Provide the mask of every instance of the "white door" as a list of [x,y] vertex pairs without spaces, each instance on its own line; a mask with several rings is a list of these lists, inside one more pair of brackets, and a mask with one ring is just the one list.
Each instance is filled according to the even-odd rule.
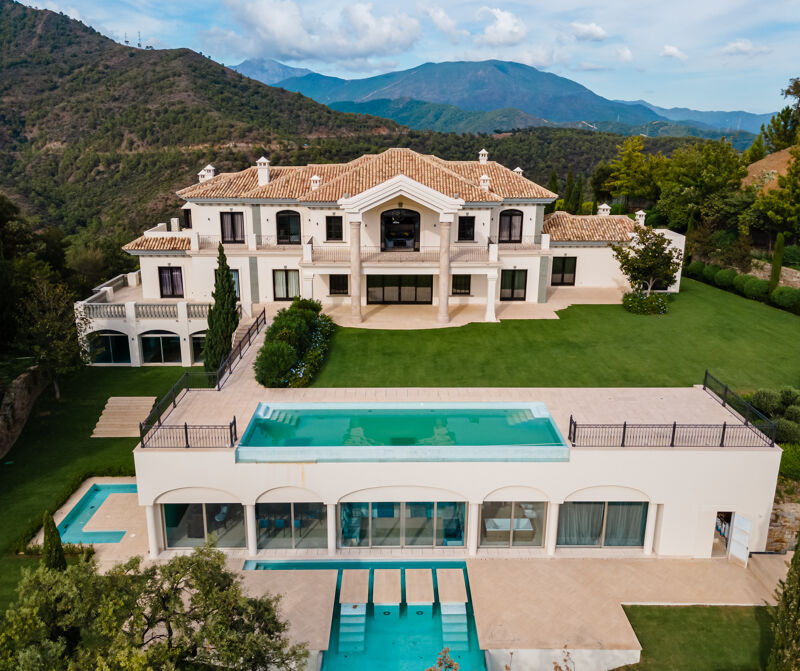
[[748,562],[749,554],[749,544],[752,531],[752,521],[740,514],[734,512],[731,528],[729,543],[729,558],[742,564],[746,567]]

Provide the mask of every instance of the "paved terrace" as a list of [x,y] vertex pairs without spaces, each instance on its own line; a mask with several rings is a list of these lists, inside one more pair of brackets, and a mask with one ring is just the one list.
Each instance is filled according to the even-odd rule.
[[721,405],[715,397],[698,385],[690,388],[563,388],[541,387],[507,388],[479,387],[447,388],[314,388],[290,389],[264,388],[255,381],[251,367],[265,335],[262,331],[219,391],[213,390],[190,390],[182,397],[177,406],[161,418],[167,425],[203,425],[212,424],[227,425],[235,415],[240,437],[260,402],[495,402],[504,400],[518,402],[544,402],[564,437],[568,435],[570,414],[578,423],[656,423],[717,424],[739,422],[738,417]]

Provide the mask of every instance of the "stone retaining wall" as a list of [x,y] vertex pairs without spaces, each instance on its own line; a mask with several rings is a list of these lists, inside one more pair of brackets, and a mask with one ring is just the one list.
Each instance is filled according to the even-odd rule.
[[774,505],[770,521],[766,548],[767,552],[776,552],[791,551],[796,547],[798,540],[798,533],[800,529],[800,503],[780,503]]
[[0,458],[4,457],[10,450],[21,433],[32,409],[38,397],[49,382],[48,378],[36,368],[32,368],[18,376],[8,387],[0,403]]
[[[796,288],[800,288],[800,271],[783,266],[781,270],[779,285]],[[771,264],[762,261],[754,260],[750,274],[763,279],[769,280],[771,276]]]

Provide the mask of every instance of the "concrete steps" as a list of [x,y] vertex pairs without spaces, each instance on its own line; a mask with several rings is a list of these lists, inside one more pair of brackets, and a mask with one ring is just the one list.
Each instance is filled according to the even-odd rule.
[[107,402],[91,436],[97,438],[122,437],[139,437],[139,424],[147,417],[156,401],[156,397],[110,397]]
[[342,603],[341,610],[338,642],[339,652],[363,652],[365,648],[366,622],[366,604]]
[[469,649],[469,634],[466,607],[466,604],[460,603],[441,603],[442,632],[443,645],[454,651],[462,651]]
[[255,320],[252,318],[248,318],[244,317],[240,320],[235,332],[234,333],[232,343],[232,347],[235,348],[244,337],[250,327]]

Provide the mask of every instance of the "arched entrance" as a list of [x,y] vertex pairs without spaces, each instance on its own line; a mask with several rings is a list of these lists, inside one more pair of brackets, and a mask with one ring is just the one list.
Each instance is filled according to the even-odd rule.
[[420,216],[418,212],[407,209],[398,208],[382,212],[381,217],[381,251],[419,251],[420,243]]

